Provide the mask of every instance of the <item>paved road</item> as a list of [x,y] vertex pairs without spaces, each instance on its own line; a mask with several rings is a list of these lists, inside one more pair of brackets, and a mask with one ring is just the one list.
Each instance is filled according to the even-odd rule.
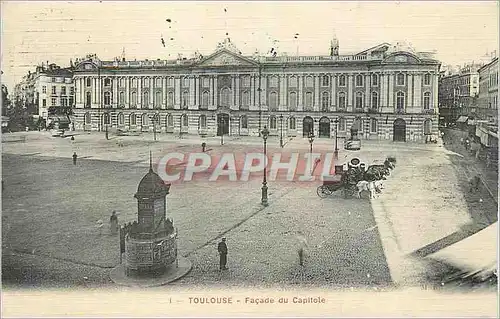
[[[193,261],[194,270],[176,285],[278,285],[283,284],[345,286],[384,286],[389,284],[408,285],[421,284],[422,265],[408,255],[458,231],[470,222],[487,223],[479,212],[497,210],[487,201],[472,205],[463,194],[463,181],[450,158],[456,155],[437,145],[364,142],[361,152],[340,151],[340,159],[358,156],[368,163],[394,154],[398,159],[397,169],[385,184],[386,188],[380,197],[371,201],[333,197],[321,200],[315,195],[316,182],[309,185],[275,182],[270,183],[270,206],[265,209],[260,208],[260,181],[215,185],[202,181],[174,185],[168,198],[168,212],[179,229],[179,250]],[[147,169],[149,150],[157,154],[180,150],[187,152],[198,150],[199,141],[194,138],[147,143],[148,136],[118,138],[107,141],[97,134],[81,135],[74,141],[27,132],[26,143],[7,143],[3,145],[3,176],[6,186],[3,196],[3,266],[11,270],[4,282],[14,284],[30,284],[40,286],[108,286],[107,271],[119,262],[117,239],[107,235],[106,229],[101,236],[94,223],[99,219],[107,220],[110,210],[119,210],[121,222],[134,220],[136,203],[133,197],[137,184]],[[209,140],[214,155],[224,152],[243,152],[262,147],[260,138],[234,139],[226,138],[225,146],[215,145],[216,139]],[[305,268],[298,267],[293,233],[299,230],[306,232],[310,245],[309,257]],[[228,238],[230,271],[221,274],[217,270],[216,242],[223,234]],[[285,150],[309,150],[307,139],[298,138],[287,143]],[[320,151],[332,150],[332,140],[318,138],[313,149]],[[76,150],[81,157],[76,167],[72,166],[70,155]],[[281,151],[270,142],[270,150]]]

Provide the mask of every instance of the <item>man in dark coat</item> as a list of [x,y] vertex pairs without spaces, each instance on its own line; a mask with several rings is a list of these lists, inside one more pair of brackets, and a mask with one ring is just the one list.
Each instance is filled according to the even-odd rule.
[[220,257],[220,270],[227,270],[228,268],[226,267],[227,261],[227,251],[228,253],[226,242],[226,238],[222,238],[221,242],[219,242],[218,246],[218,250]]
[[76,165],[77,159],[77,155],[75,151],[73,155],[72,154],[73,160],[73,164]]

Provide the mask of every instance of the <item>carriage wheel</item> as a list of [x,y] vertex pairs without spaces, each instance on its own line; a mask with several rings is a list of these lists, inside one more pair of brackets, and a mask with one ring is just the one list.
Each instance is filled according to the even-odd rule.
[[327,188],[322,185],[317,188],[317,194],[320,198],[324,198],[327,197],[328,193],[328,192]]

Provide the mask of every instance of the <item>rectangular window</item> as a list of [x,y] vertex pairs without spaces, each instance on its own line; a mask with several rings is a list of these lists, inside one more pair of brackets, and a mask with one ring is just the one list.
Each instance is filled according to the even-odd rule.
[[402,73],[398,73],[396,77],[396,81],[398,86],[404,86],[405,84],[405,75]]
[[61,95],[66,95],[66,88],[67,87],[63,86],[61,88]]
[[91,87],[91,78],[86,78],[86,87]]
[[341,75],[340,77],[339,75],[339,86],[344,87],[346,86],[346,77],[345,75]]
[[74,88],[75,87],[70,87],[70,95],[73,95],[75,91]]
[[248,129],[248,120],[246,116],[242,116],[241,119],[241,128],[244,129]]
[[424,85],[430,85],[431,79],[431,75],[429,74],[425,74],[424,77]]
[[357,75],[356,78],[356,86],[359,87],[363,86],[363,75]]
[[54,106],[56,105],[56,98],[52,98],[51,101],[51,105]]
[[370,132],[373,133],[377,133],[377,120],[374,118],[371,119]]
[[72,96],[69,97],[69,102],[68,106],[72,106],[71,107],[75,104],[73,103],[74,101],[74,100]]
[[324,75],[322,78],[322,86],[329,86],[329,77],[328,75]]
[[378,86],[378,76],[377,74],[373,74],[372,77],[372,86]]
[[46,99],[43,99],[42,102],[42,106],[45,107],[46,107]]
[[54,96],[56,93],[56,86],[52,86],[51,90],[52,90],[51,92]]
[[48,87],[44,86],[42,88],[42,93],[47,93],[47,88]]

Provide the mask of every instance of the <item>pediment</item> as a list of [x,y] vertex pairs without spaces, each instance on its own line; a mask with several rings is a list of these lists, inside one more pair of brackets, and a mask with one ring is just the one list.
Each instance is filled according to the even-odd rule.
[[418,57],[411,53],[402,51],[400,52],[396,52],[388,56],[383,62],[386,63],[397,63],[416,64],[421,63],[421,61]]
[[76,70],[80,70],[82,71],[89,70],[93,70],[98,68],[98,66],[94,63],[90,61],[84,61],[76,65]]
[[258,64],[251,60],[240,55],[234,53],[228,50],[223,49],[209,56],[201,61],[198,65],[203,67],[208,66],[255,66]]

